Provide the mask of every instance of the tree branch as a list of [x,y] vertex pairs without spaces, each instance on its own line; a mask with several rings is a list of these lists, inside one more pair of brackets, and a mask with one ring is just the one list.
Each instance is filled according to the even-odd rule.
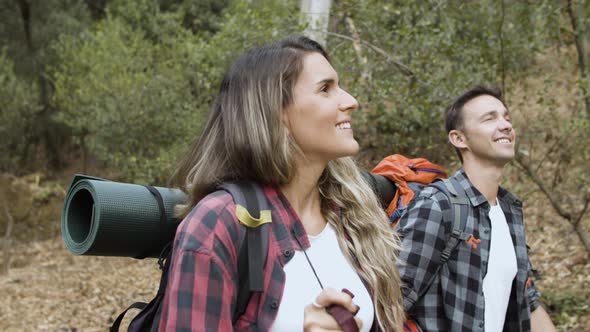
[[[367,47],[377,53],[381,55],[385,58],[387,62],[393,64],[403,75],[407,77],[415,80],[425,86],[429,86],[429,84],[419,79],[415,72],[414,72],[408,67],[402,63],[393,56],[386,51],[379,47],[371,43],[364,40],[360,40],[361,44],[365,45]],[[349,36],[344,35],[332,32],[328,32],[328,35],[347,40],[354,43],[355,39]]]
[[546,187],[544,183],[532,169],[530,165],[524,161],[520,155],[517,155],[516,160],[518,164],[545,195],[556,212],[570,223],[588,253],[590,253],[590,240],[584,225],[581,221],[588,208],[590,201],[590,195],[587,195],[585,199],[584,208],[578,213],[574,215],[566,211],[559,203],[551,191]]
[[588,208],[590,204],[590,194],[589,194],[585,196],[584,200],[585,202],[583,203],[584,207],[583,208],[576,218],[576,219],[574,222],[574,223],[577,227],[580,224],[583,217],[588,210]]
[[348,29],[352,36],[353,40],[353,47],[357,56],[359,63],[362,68],[361,73],[361,86],[365,87],[368,81],[369,82],[371,77],[370,73],[367,68],[367,63],[368,63],[367,59],[363,54],[361,44],[361,39],[357,29],[356,28],[353,20],[350,16],[346,15],[345,19]]
[[590,253],[590,242],[589,237],[584,225],[582,223],[578,223],[580,224],[575,225],[574,229],[585,248],[588,253]]
[[517,154],[516,161],[522,168],[529,177],[539,188],[545,195],[549,200],[551,204],[558,214],[569,221],[571,223],[573,222],[573,218],[572,214],[566,211],[558,202],[551,191],[546,187],[544,183],[532,169],[532,167],[527,163],[523,161],[519,154]]

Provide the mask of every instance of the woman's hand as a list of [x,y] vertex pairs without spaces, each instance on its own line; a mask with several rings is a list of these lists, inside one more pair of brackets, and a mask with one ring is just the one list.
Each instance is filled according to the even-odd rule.
[[[344,292],[338,291],[332,288],[326,288],[315,298],[315,303],[311,303],[306,306],[304,310],[304,331],[307,332],[332,331],[342,331],[342,329],[334,318],[327,312],[326,308],[332,305],[339,305],[343,307],[354,315],[358,312],[359,307],[352,302],[352,297],[348,294]],[[356,323],[359,329],[359,331],[363,323],[359,318],[354,317]]]

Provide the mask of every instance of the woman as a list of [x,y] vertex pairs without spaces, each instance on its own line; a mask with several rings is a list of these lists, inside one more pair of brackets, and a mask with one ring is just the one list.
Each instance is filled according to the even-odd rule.
[[[397,242],[377,199],[350,157],[360,149],[352,134],[351,113],[358,108],[357,100],[339,87],[338,75],[332,67],[327,54],[319,44],[305,37],[291,37],[246,53],[232,65],[222,81],[218,95],[201,136],[174,175],[191,198],[182,211],[183,221],[178,229],[169,279],[160,321],[160,330],[227,330],[297,331],[321,328],[338,331],[338,324],[324,309],[333,304],[341,305],[353,313],[362,331],[378,328],[401,331],[404,318],[399,287],[399,277],[394,265]],[[231,195],[222,191],[210,192],[223,181],[253,180],[262,186],[266,197],[272,206],[272,220],[262,295],[250,297],[245,313],[239,317],[232,317],[237,288],[237,247],[230,234],[239,228]],[[292,258],[284,259],[291,254],[279,251],[286,241],[296,249]],[[274,230],[280,227],[290,229],[289,238],[279,238]],[[354,300],[340,289],[345,287],[355,294]]]

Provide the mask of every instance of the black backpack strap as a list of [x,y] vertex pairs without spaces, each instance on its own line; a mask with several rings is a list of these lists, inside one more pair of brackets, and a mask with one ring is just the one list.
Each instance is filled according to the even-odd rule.
[[152,195],[155,199],[160,213],[159,228],[159,232],[155,233],[158,237],[154,240],[154,247],[134,257],[138,259],[143,259],[149,256],[153,252],[158,249],[153,248],[162,248],[164,244],[162,241],[162,235],[165,231],[167,222],[165,206],[162,195],[155,187],[146,185],[145,187]]
[[147,303],[143,302],[135,302],[122,312],[119,315],[115,320],[110,328],[110,332],[118,332],[122,321],[127,312],[132,309],[136,309],[143,310],[147,305]]
[[262,292],[264,289],[264,266],[268,253],[269,231],[269,226],[272,221],[270,205],[260,185],[252,182],[234,182],[222,184],[221,188],[227,191],[233,196],[236,207],[236,214],[241,224],[247,229],[243,234],[243,238],[240,239],[238,258],[238,278],[239,286],[236,304],[233,317],[235,323],[237,320],[245,311],[250,298],[253,292]]
[[135,316],[129,324],[128,331],[143,331],[146,327],[159,325],[161,306],[167,285],[168,275],[172,253],[172,249],[173,241],[170,241],[161,251],[158,263],[161,270],[161,277],[157,294],[149,303],[141,302],[136,302],[130,305],[127,309],[120,313],[113,323],[110,329],[111,332],[118,332],[121,322],[128,311],[132,309],[137,309],[141,310],[140,313]]

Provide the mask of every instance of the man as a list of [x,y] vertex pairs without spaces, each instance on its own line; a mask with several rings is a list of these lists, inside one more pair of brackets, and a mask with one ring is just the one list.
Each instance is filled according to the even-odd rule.
[[445,113],[445,122],[449,140],[456,149],[464,167],[450,178],[450,183],[464,192],[469,202],[465,229],[468,239],[462,240],[452,252],[446,263],[440,264],[439,260],[452,228],[451,205],[448,195],[432,186],[427,187],[418,194],[397,226],[402,242],[399,267],[403,284],[404,306],[407,313],[425,331],[556,331],[545,310],[538,303],[539,293],[530,279],[531,267],[528,258],[522,214],[522,204],[518,199],[499,185],[505,165],[514,159],[516,135],[511,123],[508,110],[499,91],[488,87],[479,86],[465,92],[452,103]]

